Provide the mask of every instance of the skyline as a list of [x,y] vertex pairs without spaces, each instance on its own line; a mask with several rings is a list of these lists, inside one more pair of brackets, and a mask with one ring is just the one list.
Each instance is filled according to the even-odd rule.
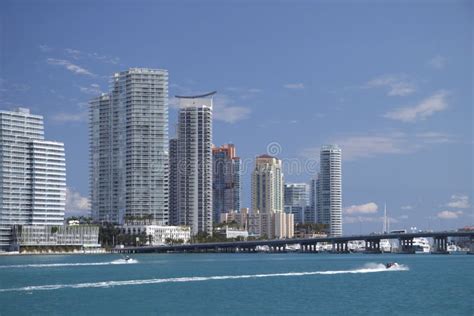
[[[120,4],[109,13],[116,18],[123,17],[123,8],[128,7],[127,16],[144,18],[134,27],[127,21],[120,25],[97,24],[103,3],[84,6],[54,2],[38,5],[31,2],[13,3],[8,1],[2,4],[4,27],[0,104],[3,111],[18,106],[29,107],[33,114],[44,115],[46,138],[65,143],[70,207],[83,208],[88,191],[87,101],[109,89],[107,82],[112,74],[133,67],[165,68],[170,72],[170,96],[216,90],[214,121],[214,145],[234,143],[243,162],[242,207],[250,206],[250,169],[245,169],[245,160],[252,161],[272,144],[277,143],[281,151],[277,157],[283,160],[308,159],[319,160],[317,148],[326,143],[337,143],[343,150],[344,232],[359,233],[359,215],[364,232],[382,229],[383,205],[386,200],[392,228],[416,226],[422,229],[455,228],[473,223],[472,199],[473,195],[472,75],[472,48],[469,44],[472,33],[472,3],[459,1],[449,6],[440,2],[432,4],[389,4],[386,8],[364,4],[336,4],[299,2],[297,7],[280,3],[272,6],[254,5],[252,10],[235,3],[230,13],[227,6],[208,2],[201,7],[165,4],[149,5],[148,9]],[[286,182],[309,182],[312,174],[291,174],[284,171]],[[170,137],[177,121],[176,100],[170,97]],[[155,21],[151,16],[164,9],[170,14]],[[205,13],[213,17],[212,21],[197,19]],[[156,35],[157,43],[145,40],[151,34]],[[67,38],[58,36],[69,32],[78,36]],[[19,10],[28,4],[38,10]],[[90,23],[80,23],[86,13]],[[177,18],[187,23],[172,23]],[[400,18],[404,23],[390,24]],[[341,24],[331,22],[337,16]],[[199,48],[188,52],[187,46]],[[118,34],[128,40],[122,42]]]

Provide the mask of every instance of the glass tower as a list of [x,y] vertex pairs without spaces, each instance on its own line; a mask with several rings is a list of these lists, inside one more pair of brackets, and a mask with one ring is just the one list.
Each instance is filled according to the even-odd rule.
[[235,146],[232,144],[226,144],[220,147],[215,147],[212,149],[213,159],[213,218],[214,222],[219,222],[220,218],[220,214],[232,211],[240,212],[240,158],[236,156]]
[[321,148],[320,155],[320,170],[318,182],[318,203],[317,207],[318,215],[318,222],[324,224],[328,225],[330,236],[342,236],[342,177],[341,154],[341,149],[336,145],[326,145]]
[[168,188],[168,70],[140,68],[132,68],[126,71],[114,74],[111,80],[111,90],[109,94],[102,95],[90,101],[90,150],[91,158],[90,183],[91,209],[95,221],[99,222],[122,223],[128,218],[153,220],[156,224],[167,225],[169,221]]
[[64,147],[63,143],[48,141],[44,140],[43,116],[30,114],[28,109],[20,108],[15,111],[0,111],[0,248],[8,247],[12,225],[62,225],[64,220],[66,187],[66,177]]
[[171,212],[171,217],[175,219],[178,225],[191,226],[191,233],[195,235],[201,232],[211,235],[212,231],[212,118],[213,96],[215,92],[209,94],[194,96],[176,96],[180,101],[180,108],[178,116],[177,135],[176,143],[171,143],[173,168],[176,172],[172,189],[173,193],[172,202],[174,208]]
[[284,208],[286,213],[290,214],[294,214],[294,223],[303,223],[308,222],[308,218],[305,217],[308,207],[308,185],[305,183],[285,183],[284,186]]

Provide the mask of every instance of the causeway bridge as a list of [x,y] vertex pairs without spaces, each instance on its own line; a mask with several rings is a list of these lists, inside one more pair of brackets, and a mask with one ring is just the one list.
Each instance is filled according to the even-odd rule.
[[381,239],[398,240],[399,244],[399,253],[415,253],[415,248],[413,244],[413,239],[419,237],[432,238],[434,242],[432,253],[447,254],[448,237],[462,237],[469,238],[470,244],[470,254],[474,254],[474,231],[443,231],[439,232],[392,233],[391,233],[381,234],[355,235],[350,236],[295,239],[284,239],[245,241],[225,242],[203,243],[172,245],[154,246],[147,246],[116,248],[111,252],[118,253],[166,253],[170,252],[177,253],[224,252],[257,252],[257,247],[262,246],[267,246],[270,252],[286,252],[286,245],[295,245],[300,244],[300,252],[318,252],[316,245],[320,243],[332,244],[332,253],[349,253],[348,241],[365,241],[365,253],[381,253],[380,244]]

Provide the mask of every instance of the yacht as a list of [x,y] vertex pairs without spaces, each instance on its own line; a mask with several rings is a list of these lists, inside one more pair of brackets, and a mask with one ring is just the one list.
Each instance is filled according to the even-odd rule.
[[383,253],[390,253],[392,250],[392,246],[390,242],[390,240],[386,239],[381,239],[380,242],[380,251]]
[[299,244],[289,244],[285,245],[285,250],[289,252],[293,252],[301,250],[301,245]]
[[451,244],[447,246],[447,250],[449,253],[450,254],[466,254],[468,253],[468,249],[464,249],[454,244]]
[[413,245],[416,254],[429,254],[431,250],[431,246],[427,238],[421,237],[417,238],[413,238]]

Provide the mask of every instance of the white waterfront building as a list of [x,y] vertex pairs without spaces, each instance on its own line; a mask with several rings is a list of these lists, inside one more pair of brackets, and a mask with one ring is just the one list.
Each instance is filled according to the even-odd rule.
[[320,170],[319,177],[317,182],[318,186],[317,203],[318,222],[329,226],[329,236],[342,236],[342,162],[341,149],[336,145],[326,145],[321,147],[320,156]]
[[170,160],[171,168],[177,174],[172,176],[171,189],[171,217],[176,225],[182,225],[191,227],[191,234],[195,235],[202,232],[212,235],[212,206],[213,202],[212,195],[212,118],[213,96],[215,92],[209,94],[194,96],[177,96],[180,103],[180,108],[178,116],[177,135],[176,141],[171,141],[171,155]]
[[150,218],[158,224],[165,225],[169,224],[168,158],[168,70],[140,68],[132,68],[126,71],[114,74],[111,80],[111,91],[90,101],[90,187],[91,209],[94,220],[98,222],[123,223],[126,216],[136,218]]
[[45,141],[44,136],[43,116],[31,114],[29,110],[24,108],[19,108],[14,111],[0,111],[0,249],[7,249],[11,242],[11,230],[14,225],[63,225],[66,195],[66,178],[64,144],[59,142]]
[[191,232],[189,227],[185,226],[170,226],[152,225],[140,224],[128,223],[122,226],[122,233],[127,234],[136,235],[145,234],[147,238],[147,245],[162,245],[166,244],[170,240],[175,241],[180,241],[184,243],[188,243],[191,236]]

